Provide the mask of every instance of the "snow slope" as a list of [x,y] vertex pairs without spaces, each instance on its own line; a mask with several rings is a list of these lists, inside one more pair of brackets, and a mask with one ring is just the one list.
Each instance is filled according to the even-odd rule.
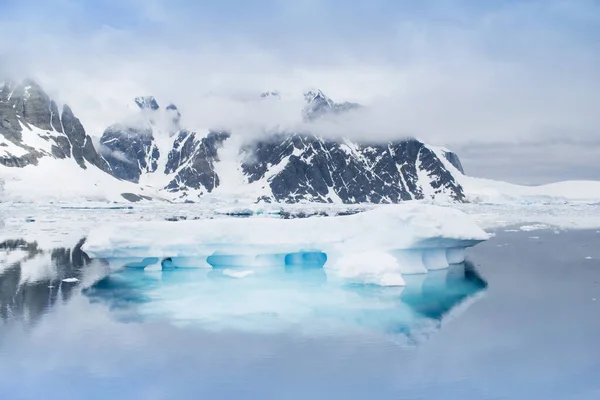
[[566,181],[543,185],[535,186],[527,186],[511,184],[506,182],[496,181],[487,179],[470,177],[464,175],[458,178],[465,191],[469,201],[480,202],[489,202],[494,203],[508,201],[535,202],[600,202],[600,181]]
[[123,202],[127,201],[121,194],[130,193],[140,196],[146,196],[150,199],[164,199],[164,195],[150,187],[145,187],[128,182],[119,180],[93,166],[86,169],[79,168],[71,159],[58,159],[45,157],[40,159],[38,165],[31,165],[20,168],[12,168],[0,167],[0,176],[4,181],[4,192],[0,197],[0,201],[19,202],[32,202],[43,203],[67,201],[72,202],[104,201]]
[[490,203],[494,204],[513,203],[553,203],[576,202],[600,202],[600,181],[565,181],[542,185],[532,186],[519,185],[506,182],[468,176],[464,174],[448,161],[444,154],[448,150],[440,147],[427,146],[435,152],[462,187],[467,201],[474,203]]

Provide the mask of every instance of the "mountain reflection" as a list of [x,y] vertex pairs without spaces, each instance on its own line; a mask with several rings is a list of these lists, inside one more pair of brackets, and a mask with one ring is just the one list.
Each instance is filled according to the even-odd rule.
[[52,307],[58,302],[65,302],[70,298],[79,284],[85,267],[92,261],[81,249],[85,239],[80,240],[73,248],[58,248],[51,250],[40,249],[37,243],[19,239],[0,242],[0,319],[5,321],[11,319],[20,319],[29,323],[35,323]]
[[[383,287],[374,285],[352,284],[329,277],[326,268],[316,268],[312,265],[296,265],[292,267],[256,269],[253,273],[238,280],[235,269],[177,268],[146,270],[139,268],[120,267],[109,260],[97,260],[103,268],[94,284],[83,289],[83,294],[92,302],[106,304],[117,319],[128,321],[166,320],[179,324],[194,324],[209,330],[239,330],[265,332],[275,332],[297,327],[316,332],[343,333],[351,329],[403,336],[415,343],[439,329],[444,319],[468,299],[485,290],[488,284],[468,261],[426,274],[405,276],[406,287]],[[33,325],[53,307],[66,302],[79,290],[86,273],[97,270],[91,268],[93,261],[82,251],[83,239],[72,248],[41,249],[37,243],[23,240],[8,240],[0,243],[0,321],[17,320]]]

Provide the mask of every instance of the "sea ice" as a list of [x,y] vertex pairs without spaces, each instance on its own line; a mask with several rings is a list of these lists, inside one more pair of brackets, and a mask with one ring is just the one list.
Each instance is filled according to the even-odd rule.
[[548,228],[550,227],[544,224],[534,224],[532,225],[526,225],[522,226],[519,228],[521,231],[528,232],[538,230],[550,229]]
[[93,257],[113,260],[127,260],[126,266],[141,268],[161,261],[162,269],[189,266],[208,266],[216,268],[295,266],[335,269],[341,276],[384,285],[402,285],[402,274],[424,273],[464,261],[464,249],[485,240],[489,237],[471,218],[459,210],[423,204],[401,204],[383,206],[376,209],[353,215],[334,217],[316,217],[287,220],[275,218],[221,218],[171,222],[144,222],[110,225],[98,228],[91,232],[84,246],[84,251]]
[[287,220],[275,218],[224,218],[171,222],[144,222],[109,225],[92,230],[84,246],[85,251],[91,256],[104,258],[123,257],[181,257],[215,253],[220,251],[224,254],[251,254],[260,249],[270,250],[264,254],[273,254],[273,250],[280,249],[284,253],[314,251],[324,249],[360,251],[382,250],[469,247],[487,239],[488,235],[468,216],[459,210],[423,204],[401,204],[385,206],[354,215],[338,217],[321,217]]

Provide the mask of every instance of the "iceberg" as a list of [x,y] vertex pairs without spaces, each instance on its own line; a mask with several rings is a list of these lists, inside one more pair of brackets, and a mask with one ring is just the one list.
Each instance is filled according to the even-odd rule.
[[163,267],[175,268],[180,267],[237,268],[284,267],[325,268],[334,276],[359,282],[393,286],[404,285],[402,275],[425,273],[447,267],[464,261],[464,249],[488,239],[488,234],[479,227],[471,217],[456,209],[419,203],[387,205],[353,215],[330,217],[314,217],[299,219],[283,219],[268,217],[235,218],[229,217],[182,221],[161,221],[112,224],[96,228],[90,232],[83,249],[90,257],[106,259],[113,265],[128,265],[140,268],[160,262]]

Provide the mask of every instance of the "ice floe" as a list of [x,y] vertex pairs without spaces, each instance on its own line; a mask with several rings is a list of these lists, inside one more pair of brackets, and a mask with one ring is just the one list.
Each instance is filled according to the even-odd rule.
[[284,266],[323,267],[337,272],[339,276],[364,283],[374,283],[382,285],[403,285],[402,274],[424,273],[464,261],[464,249],[485,240],[489,237],[469,216],[458,210],[430,205],[413,203],[387,206],[353,215],[334,217],[317,217],[298,219],[252,218],[221,218],[171,222],[144,222],[108,225],[94,229],[90,234],[83,249],[91,257],[123,261],[124,266],[145,267],[162,259],[163,269],[167,261],[171,267],[186,266],[205,266],[209,264],[212,268]]

